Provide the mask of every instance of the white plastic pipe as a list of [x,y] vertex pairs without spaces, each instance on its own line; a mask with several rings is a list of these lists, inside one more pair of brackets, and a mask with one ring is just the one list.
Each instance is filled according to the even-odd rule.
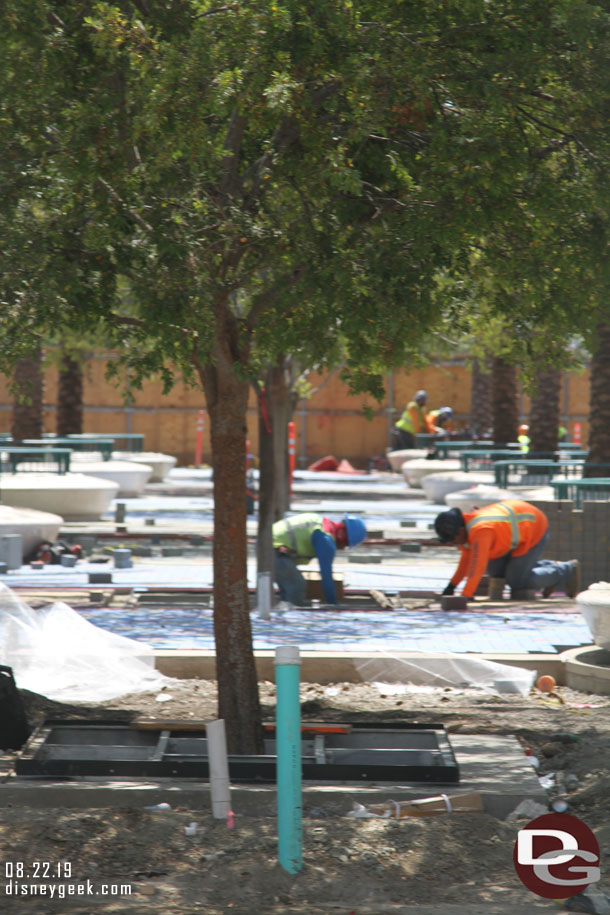
[[257,604],[259,617],[266,620],[270,619],[271,601],[271,574],[269,571],[258,573],[257,580]]
[[231,810],[230,795],[230,784],[227,753],[225,724],[224,719],[219,719],[206,724],[206,731],[208,754],[210,786],[213,818],[226,820]]

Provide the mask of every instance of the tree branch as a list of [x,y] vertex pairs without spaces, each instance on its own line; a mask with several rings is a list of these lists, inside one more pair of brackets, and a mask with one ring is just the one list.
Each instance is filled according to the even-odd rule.
[[148,233],[152,233],[153,231],[152,226],[145,221],[139,214],[131,209],[122,199],[115,189],[104,179],[98,176],[96,180],[106,191],[113,200],[121,206],[128,214],[133,221]]
[[[287,291],[299,282],[306,274],[309,268],[309,263],[303,263],[295,266],[292,270],[289,275],[276,283],[268,290],[261,293],[254,299],[245,321],[245,325],[249,332],[253,330],[261,314],[271,305],[275,302]],[[291,305],[286,310],[290,311]]]

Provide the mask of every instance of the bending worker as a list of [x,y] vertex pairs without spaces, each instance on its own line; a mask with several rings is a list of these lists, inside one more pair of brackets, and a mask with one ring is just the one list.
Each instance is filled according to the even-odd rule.
[[396,423],[392,431],[392,444],[393,450],[414,449],[416,442],[416,434],[428,432],[424,408],[427,401],[427,392],[419,389],[414,396],[413,400],[409,402],[400,418]]
[[457,507],[440,513],[435,520],[435,530],[442,543],[459,545],[461,554],[458,566],[443,594],[451,595],[462,580],[467,577],[462,596],[472,600],[483,574],[487,570],[491,579],[496,579],[496,596],[501,597],[504,581],[510,586],[513,599],[528,599],[533,591],[540,590],[546,598],[557,588],[563,589],[569,597],[575,597],[580,587],[580,569],[578,560],[559,562],[540,559],[548,538],[548,520],[542,511],[527,502],[515,499],[495,503],[473,511],[462,513]]
[[453,411],[451,407],[445,406],[436,410],[430,411],[426,416],[426,431],[432,434],[444,434],[452,431],[452,427],[451,420],[453,415]]
[[297,566],[307,564],[312,557],[317,557],[322,579],[322,587],[326,603],[337,604],[332,565],[337,550],[358,545],[365,539],[367,532],[363,521],[345,514],[343,522],[334,522],[315,513],[303,513],[273,523],[274,578],[279,588],[280,600],[303,606],[306,598],[306,581]]

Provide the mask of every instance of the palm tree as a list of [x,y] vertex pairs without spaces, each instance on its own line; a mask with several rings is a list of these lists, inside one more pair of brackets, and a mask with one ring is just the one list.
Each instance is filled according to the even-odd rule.
[[81,361],[68,351],[62,354],[59,367],[57,401],[56,431],[58,436],[62,437],[70,434],[80,434],[83,430],[83,366]]
[[490,434],[493,427],[492,392],[492,379],[490,359],[476,357],[472,360],[471,371],[471,408],[469,426],[474,438],[482,438]]
[[509,443],[517,440],[519,420],[519,407],[517,373],[516,366],[506,361],[500,356],[494,356],[492,360],[492,393],[493,415],[493,442],[500,445]]
[[608,476],[607,471],[594,465],[607,465],[610,461],[610,374],[610,324],[603,323],[598,326],[596,335],[598,344],[593,354],[591,365],[590,383],[589,438],[589,451],[585,468],[584,476]]
[[555,452],[558,446],[558,434],[560,418],[560,399],[562,375],[561,370],[553,367],[545,367],[538,376],[536,388],[532,396],[530,415],[530,452]]
[[14,395],[12,415],[11,432],[14,441],[19,441],[25,439],[41,439],[43,431],[43,410],[44,380],[42,364],[42,349],[39,347],[18,361],[15,367],[13,378],[13,386]]

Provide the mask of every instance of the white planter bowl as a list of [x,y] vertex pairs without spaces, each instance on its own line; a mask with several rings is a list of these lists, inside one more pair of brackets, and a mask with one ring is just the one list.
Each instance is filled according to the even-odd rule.
[[421,480],[425,477],[431,474],[447,471],[460,471],[461,467],[459,461],[451,459],[439,460],[416,459],[407,461],[401,466],[401,471],[407,483],[412,487],[421,488]]
[[428,451],[421,449],[404,449],[402,450],[390,451],[386,453],[386,457],[390,464],[392,471],[399,473],[405,461],[423,458],[425,458]]
[[462,490],[467,490],[475,484],[482,484],[491,482],[493,478],[490,473],[468,473],[461,471],[447,471],[428,475],[422,479],[421,485],[428,499],[436,504],[444,504],[448,494]]
[[595,642],[600,647],[610,651],[610,582],[598,582],[589,586],[589,588],[576,596],[576,602],[585,620]]
[[0,482],[3,503],[14,507],[34,509],[59,515],[66,520],[98,520],[109,507],[118,492],[119,485],[115,482],[74,472],[59,474],[43,472],[33,472],[2,475]]
[[64,519],[57,514],[3,504],[5,505],[0,505],[0,536],[18,534],[22,537],[22,558],[30,554],[43,542],[54,542]]
[[481,508],[487,505],[508,499],[513,499],[516,497],[515,493],[492,485],[479,484],[470,488],[448,494],[445,498],[445,503],[451,508],[458,508],[462,511],[471,511],[477,508]]
[[110,460],[101,462],[85,461],[79,461],[77,465],[80,473],[96,478],[114,482],[118,484],[117,496],[126,498],[140,496],[153,473],[153,468],[146,464],[140,464],[135,462]]
[[161,453],[147,452],[113,452],[113,459],[150,466],[152,469],[152,474],[148,482],[162,482],[177,464],[177,458],[171,455]]

